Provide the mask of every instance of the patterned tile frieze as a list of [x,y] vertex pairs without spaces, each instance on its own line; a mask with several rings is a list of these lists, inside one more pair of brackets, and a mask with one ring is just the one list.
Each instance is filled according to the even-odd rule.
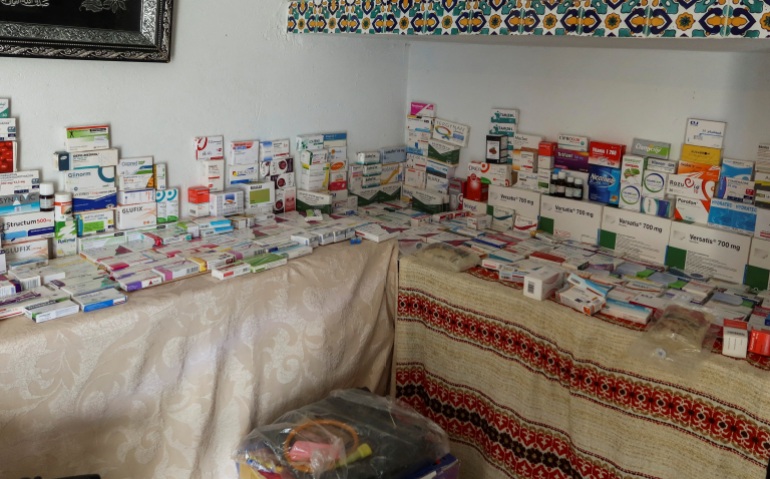
[[512,35],[613,37],[768,38],[770,34],[770,0],[311,0],[290,2],[288,8],[287,29],[288,33],[304,33],[400,35]]

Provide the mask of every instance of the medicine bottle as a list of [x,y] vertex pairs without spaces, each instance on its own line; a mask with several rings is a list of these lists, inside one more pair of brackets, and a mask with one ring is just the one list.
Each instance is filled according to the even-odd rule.
[[54,188],[52,183],[41,183],[39,186],[40,211],[54,211]]
[[61,222],[71,218],[72,212],[72,197],[71,193],[65,192],[55,193],[54,206],[55,206],[54,213],[54,218],[56,222]]
[[574,181],[574,186],[573,191],[574,199],[582,200],[584,195],[584,183],[582,178],[576,178]]

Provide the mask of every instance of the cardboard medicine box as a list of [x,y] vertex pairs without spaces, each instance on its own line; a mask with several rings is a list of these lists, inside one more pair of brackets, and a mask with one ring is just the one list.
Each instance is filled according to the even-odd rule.
[[695,273],[735,283],[742,283],[745,267],[748,261],[750,251],[751,237],[698,225],[685,223],[673,222],[666,261],[666,266],[679,269],[689,273]]
[[603,205],[545,195],[541,199],[539,229],[562,239],[569,239],[593,245],[597,244],[602,219]]

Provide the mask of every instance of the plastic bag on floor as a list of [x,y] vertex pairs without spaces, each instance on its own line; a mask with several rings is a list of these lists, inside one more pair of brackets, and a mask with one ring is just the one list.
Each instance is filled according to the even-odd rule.
[[449,453],[448,437],[440,427],[407,406],[388,398],[380,397],[361,390],[334,391],[328,398],[283,415],[273,424],[255,429],[240,444],[233,456],[238,466],[241,479],[397,479],[437,461]]

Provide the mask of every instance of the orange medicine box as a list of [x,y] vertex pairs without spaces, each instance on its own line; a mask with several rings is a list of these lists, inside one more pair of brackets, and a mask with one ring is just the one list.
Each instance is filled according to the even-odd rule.
[[209,203],[210,199],[210,191],[208,187],[202,186],[193,186],[188,188],[188,202],[196,204]]
[[626,149],[625,145],[607,143],[595,141],[591,141],[589,147],[589,164],[590,164],[620,168],[622,160]]

